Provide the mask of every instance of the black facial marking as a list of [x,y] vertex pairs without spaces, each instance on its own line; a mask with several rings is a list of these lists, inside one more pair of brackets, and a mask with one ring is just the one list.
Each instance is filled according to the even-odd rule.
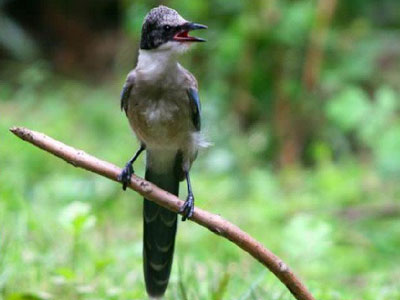
[[144,22],[142,29],[142,33],[140,47],[142,49],[146,49],[146,50],[158,48],[161,45],[169,41],[173,40],[174,35],[181,30],[180,26],[162,25],[156,22],[150,23]]
[[173,40],[174,35],[181,30],[180,23],[182,19],[176,11],[167,7],[163,6],[159,6],[151,10],[146,17],[143,24],[142,29],[140,48],[148,50],[157,48],[161,45],[169,41]]

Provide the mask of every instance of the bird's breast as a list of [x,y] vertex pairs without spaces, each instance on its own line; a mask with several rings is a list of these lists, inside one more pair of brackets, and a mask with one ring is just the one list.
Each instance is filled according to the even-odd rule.
[[130,107],[128,114],[132,128],[140,139],[149,147],[164,147],[178,148],[188,134],[190,129],[188,125],[188,116],[189,112],[186,105],[177,99],[176,98],[179,95],[175,95],[175,100],[170,97],[143,97],[134,102]]

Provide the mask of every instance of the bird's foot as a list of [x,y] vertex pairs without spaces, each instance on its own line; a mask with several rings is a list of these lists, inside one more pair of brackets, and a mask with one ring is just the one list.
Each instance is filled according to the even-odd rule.
[[191,194],[189,194],[184,204],[180,207],[179,212],[180,213],[182,213],[182,221],[186,221],[185,220],[190,218],[193,216],[194,208],[194,196]]
[[121,173],[119,174],[117,179],[122,183],[122,187],[124,191],[125,191],[131,180],[131,177],[134,172],[133,167],[131,162],[128,162],[125,166]]

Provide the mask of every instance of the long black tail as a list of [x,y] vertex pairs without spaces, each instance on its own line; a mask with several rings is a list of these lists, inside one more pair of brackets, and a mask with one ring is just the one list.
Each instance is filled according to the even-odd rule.
[[[144,199],[143,214],[144,223],[143,250],[144,275],[147,293],[151,296],[155,297],[159,297],[164,294],[168,284],[172,265],[174,249],[175,238],[177,227],[177,214],[159,206],[151,201]],[[177,196],[179,192],[179,177],[176,170],[177,161],[169,172],[158,173],[151,169],[148,162],[146,168],[145,179],[153,183],[163,189]]]

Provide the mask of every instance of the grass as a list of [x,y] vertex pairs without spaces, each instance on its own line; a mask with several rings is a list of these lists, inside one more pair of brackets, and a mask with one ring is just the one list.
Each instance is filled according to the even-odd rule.
[[[123,167],[137,146],[124,115],[118,109],[120,82],[94,86],[55,77],[35,65],[21,73],[12,83],[0,84],[0,242],[0,299],[8,300],[39,299],[144,299],[142,268],[142,231],[141,198],[132,191],[123,192],[119,185],[71,166],[15,138],[7,129],[15,124],[42,132]],[[400,224],[398,204],[400,189],[397,183],[383,177],[371,164],[361,163],[352,157],[333,162],[325,158],[312,169],[295,168],[278,171],[247,156],[248,137],[233,133],[225,140],[201,154],[193,169],[193,182],[198,206],[219,214],[240,226],[285,260],[304,281],[318,299],[356,299],[369,300],[400,299]],[[293,299],[271,273],[235,246],[191,222],[179,223],[174,266],[166,299]],[[143,175],[143,158],[136,165],[136,173]],[[212,140],[220,133],[209,131]],[[205,112],[212,103],[205,102]],[[33,78],[28,85],[25,78]]]

